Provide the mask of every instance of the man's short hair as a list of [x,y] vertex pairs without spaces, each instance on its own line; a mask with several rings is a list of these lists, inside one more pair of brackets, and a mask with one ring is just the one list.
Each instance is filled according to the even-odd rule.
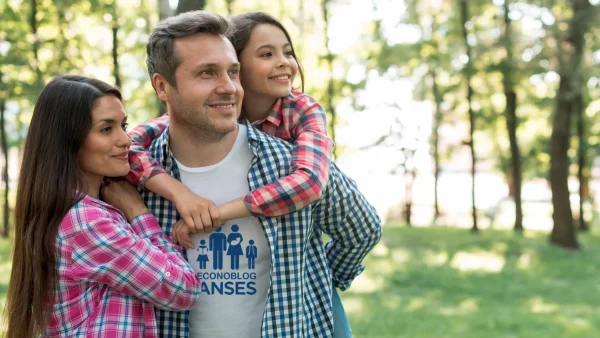
[[174,42],[176,38],[181,38],[199,33],[205,33],[223,36],[227,38],[232,30],[232,25],[223,17],[215,13],[200,10],[183,13],[163,20],[153,29],[146,47],[147,55],[147,64],[148,72],[151,79],[154,73],[158,73],[162,75],[170,85],[177,88],[175,77],[175,73],[182,60],[175,49]]

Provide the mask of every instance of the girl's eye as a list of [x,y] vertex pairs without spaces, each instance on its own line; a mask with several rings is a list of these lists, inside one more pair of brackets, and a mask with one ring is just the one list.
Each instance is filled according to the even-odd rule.
[[287,51],[285,54],[288,56],[294,56],[294,55],[293,51],[289,50],[291,51]]
[[262,57],[268,57],[272,56],[271,52],[267,52],[260,55]]
[[110,133],[110,132],[112,129],[112,127],[108,126],[103,128],[99,131],[102,133]]
[[125,131],[127,131],[128,123],[123,123],[122,125],[122,129]]

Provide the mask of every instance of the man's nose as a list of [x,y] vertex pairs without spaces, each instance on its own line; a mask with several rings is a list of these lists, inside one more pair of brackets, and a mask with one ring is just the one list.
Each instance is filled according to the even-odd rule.
[[217,90],[219,94],[232,94],[236,92],[237,88],[234,83],[234,81],[235,80],[231,79],[228,75],[221,78],[219,82]]

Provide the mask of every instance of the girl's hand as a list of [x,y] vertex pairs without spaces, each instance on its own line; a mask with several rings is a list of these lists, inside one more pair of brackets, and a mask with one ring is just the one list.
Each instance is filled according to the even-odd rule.
[[122,211],[129,222],[139,215],[149,212],[136,188],[128,182],[123,180],[117,181],[106,181],[106,182],[101,189],[100,194],[102,200]]
[[180,220],[173,225],[172,235],[174,242],[178,243],[188,249],[193,249],[194,245],[191,239],[190,234],[191,234],[189,228],[183,220]]
[[205,232],[207,233],[212,231],[222,225],[221,215],[219,210],[213,201],[205,199],[197,195],[187,188],[174,194],[174,199],[173,201],[177,210],[189,229],[189,233]]

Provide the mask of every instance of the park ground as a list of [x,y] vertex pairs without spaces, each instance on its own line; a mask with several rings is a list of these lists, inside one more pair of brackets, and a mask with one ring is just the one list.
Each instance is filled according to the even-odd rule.
[[[521,236],[507,230],[485,230],[474,236],[465,229],[450,227],[430,227],[416,228],[387,224],[384,229],[382,240],[365,261],[367,268],[355,281],[350,289],[341,295],[356,338],[523,338],[534,337],[555,338],[600,337],[600,232],[596,231],[578,235],[583,249],[577,252],[568,251],[549,245],[547,232],[527,231]],[[3,238],[0,242],[0,306],[4,307],[11,266],[11,243]]]

